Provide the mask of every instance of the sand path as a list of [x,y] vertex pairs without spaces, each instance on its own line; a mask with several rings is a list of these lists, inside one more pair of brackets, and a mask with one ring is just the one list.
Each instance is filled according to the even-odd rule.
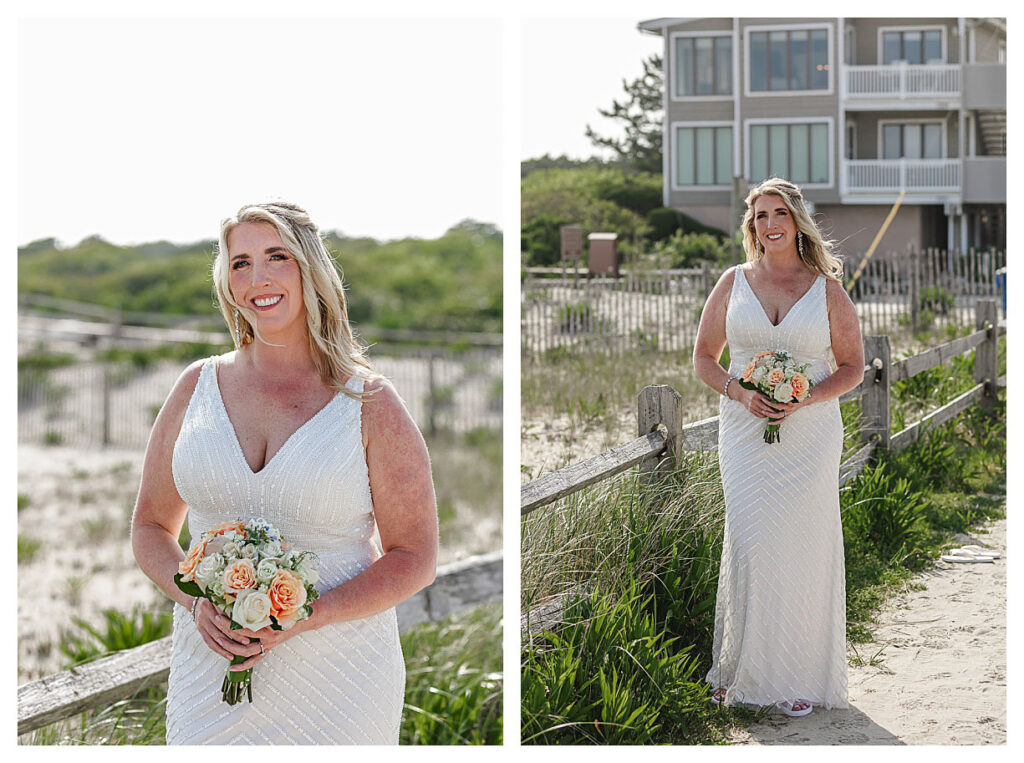
[[[1006,523],[1005,519],[994,522],[971,539],[957,535],[956,543],[980,542],[1003,555],[992,564],[951,564],[939,561],[937,567],[914,578],[924,589],[913,586],[887,603],[879,615],[875,643],[857,645],[856,652],[866,664],[849,666],[849,710],[816,711],[801,719],[772,715],[733,733],[732,741],[739,744],[1006,744]],[[881,650],[880,660],[871,660]]]

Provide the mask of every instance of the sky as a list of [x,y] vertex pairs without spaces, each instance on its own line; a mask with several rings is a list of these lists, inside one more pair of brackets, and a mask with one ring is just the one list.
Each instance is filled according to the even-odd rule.
[[303,205],[322,229],[386,239],[410,236],[434,238],[465,217],[501,225],[502,91],[501,21],[497,19],[333,19],[252,20],[118,19],[22,19],[18,26],[17,117],[17,244],[54,236],[69,246],[94,233],[120,245],[167,239],[179,243],[216,238],[220,220],[253,200],[284,199]]
[[647,16],[633,16],[620,18],[524,19],[521,25],[522,55],[521,63],[522,79],[520,159],[535,158],[547,153],[553,156],[564,154],[573,158],[585,158],[602,154],[584,134],[589,123],[599,135],[622,135],[621,126],[597,113],[599,108],[610,109],[613,100],[625,97],[621,81],[635,79],[643,73],[642,61],[653,53],[661,53],[664,45],[661,37],[639,32],[636,25]]

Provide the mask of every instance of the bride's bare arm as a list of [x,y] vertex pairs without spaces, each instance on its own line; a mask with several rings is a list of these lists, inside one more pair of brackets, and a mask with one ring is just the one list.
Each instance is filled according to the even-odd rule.
[[[693,364],[695,372],[703,382],[721,395],[730,376],[727,370],[720,365],[720,359],[727,342],[725,326],[727,309],[735,275],[735,268],[728,268],[720,278],[709,296],[701,313],[693,354]],[[742,389],[734,381],[729,387],[729,396],[738,400],[737,393]]]
[[187,506],[178,494],[172,475],[171,464],[173,449],[188,404],[196,385],[202,365],[200,361],[191,365],[181,374],[156,418],[147,447],[141,483],[132,519],[131,541],[136,560],[142,570],[169,597],[183,606],[191,607],[192,598],[178,589],[172,580],[184,555],[178,543],[178,537],[187,513]]

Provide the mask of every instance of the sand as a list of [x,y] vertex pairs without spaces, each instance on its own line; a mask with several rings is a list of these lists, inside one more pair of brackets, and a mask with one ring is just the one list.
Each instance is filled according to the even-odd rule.
[[18,535],[41,543],[29,562],[20,561],[18,573],[18,660],[19,684],[58,671],[67,660],[57,647],[62,630],[75,630],[73,618],[78,617],[96,626],[102,622],[101,612],[109,607],[128,612],[135,604],[149,608],[167,599],[137,567],[129,543],[130,518],[141,474],[142,452],[137,450],[48,447],[21,443],[18,455],[18,491],[28,502],[18,513]]
[[858,645],[848,653],[852,662],[874,663],[849,665],[849,709],[825,711],[816,708],[811,715],[796,719],[773,714],[743,729],[734,729],[731,740],[739,744],[891,744],[895,745],[938,744],[1006,744],[1006,520],[999,520],[973,536],[957,536],[957,544],[980,543],[1003,555],[992,564],[952,564],[940,561],[934,569],[916,576],[906,591],[890,600],[879,614],[874,643]]

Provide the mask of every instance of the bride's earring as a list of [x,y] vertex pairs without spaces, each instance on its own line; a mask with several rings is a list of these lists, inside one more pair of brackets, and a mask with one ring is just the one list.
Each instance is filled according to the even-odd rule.
[[801,258],[802,258],[804,253],[803,244],[803,234],[798,231],[797,235],[798,251]]
[[239,311],[237,307],[234,310],[235,334],[235,338],[236,348],[239,349],[241,348],[240,334],[239,323]]

